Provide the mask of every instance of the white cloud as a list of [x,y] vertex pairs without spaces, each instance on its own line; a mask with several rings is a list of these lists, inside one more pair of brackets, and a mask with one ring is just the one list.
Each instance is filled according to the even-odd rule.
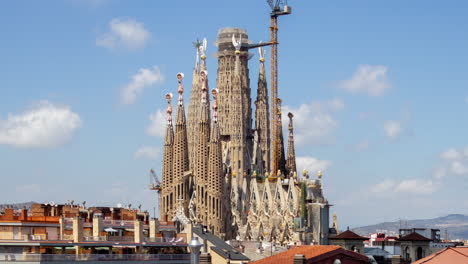
[[455,149],[454,148],[450,148],[445,151],[441,153],[440,157],[443,159],[448,160],[456,160],[461,158],[462,156],[462,154]]
[[468,173],[468,165],[466,162],[458,161],[455,161],[451,162],[450,168],[453,173],[457,175],[467,175]]
[[150,115],[149,120],[150,118],[150,123],[146,129],[146,133],[149,135],[157,137],[165,137],[166,119],[165,112],[162,110],[158,109],[158,110]]
[[139,158],[145,158],[153,160],[156,160],[158,157],[160,153],[160,149],[157,147],[143,146],[145,147],[141,147],[135,152],[134,157],[138,159]]
[[[338,121],[333,118],[332,112],[342,110],[345,106],[342,100],[338,99],[333,99],[333,100],[318,102],[312,102],[309,104],[302,104],[297,108],[286,106],[283,107],[283,113],[293,112],[294,116],[293,120],[294,124],[295,141],[297,145],[302,144],[326,144],[334,141],[333,134],[335,132],[339,125]],[[283,128],[287,129],[288,119],[287,114],[283,114]]]
[[409,179],[408,180],[404,180],[399,183],[396,187],[396,191],[399,192],[414,193],[425,194],[429,194],[434,192],[437,188],[437,187],[433,180],[410,179]]
[[313,175],[319,171],[324,171],[328,169],[332,164],[332,162],[327,160],[320,160],[316,158],[308,156],[300,156],[296,158],[298,172],[302,174],[303,169],[308,171],[310,175]]
[[81,127],[82,122],[78,114],[71,111],[69,107],[65,106],[58,106],[46,101],[43,101],[33,108],[21,114],[10,114],[6,120],[0,120],[0,144],[4,144],[19,147],[52,147],[61,145],[70,140],[76,130]]
[[127,48],[129,50],[135,50],[144,47],[150,38],[150,33],[147,31],[142,23],[132,19],[113,19],[109,22],[110,32],[103,34],[96,39],[96,45],[112,49],[123,47]]
[[440,154],[441,163],[434,173],[435,177],[443,177],[449,174],[461,176],[468,175],[468,146],[464,149],[458,150],[454,148],[449,148]]
[[395,183],[394,181],[389,179],[385,179],[385,180],[371,187],[371,192],[376,193],[385,193],[393,190],[395,185]]
[[149,69],[143,68],[139,69],[137,73],[132,76],[132,81],[123,87],[120,94],[121,103],[127,105],[135,103],[137,98],[143,91],[147,87],[156,84],[160,84],[164,81],[164,77],[161,73],[159,68],[156,66],[154,66],[153,69]]
[[403,129],[400,121],[391,120],[384,122],[384,129],[387,136],[392,139],[395,139],[399,137],[403,131]]
[[427,180],[421,179],[406,179],[399,182],[389,179],[385,179],[385,180],[375,185],[370,188],[371,192],[381,195],[391,195],[397,193],[420,194],[430,194],[437,190],[437,184],[431,179]]
[[385,91],[389,89],[391,86],[388,80],[387,74],[388,68],[385,66],[375,65],[377,66],[369,65],[359,65],[356,71],[350,79],[342,81],[338,83],[338,87],[347,91],[354,93],[363,93],[367,94],[371,96],[379,96],[383,95]]

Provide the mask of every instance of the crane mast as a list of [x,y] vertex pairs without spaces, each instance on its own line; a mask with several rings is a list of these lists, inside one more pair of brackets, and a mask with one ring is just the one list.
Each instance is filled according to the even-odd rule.
[[279,168],[280,150],[281,150],[279,136],[279,129],[278,122],[274,122],[279,118],[278,111],[279,111],[277,101],[278,103],[278,51],[277,47],[278,43],[278,39],[277,35],[278,29],[278,16],[291,14],[291,8],[287,5],[286,1],[276,0],[274,5],[272,0],[267,0],[272,9],[270,16],[270,37],[271,53],[270,57],[271,91],[271,103],[270,118],[272,138],[273,142],[271,166],[271,176],[278,176],[277,173]]

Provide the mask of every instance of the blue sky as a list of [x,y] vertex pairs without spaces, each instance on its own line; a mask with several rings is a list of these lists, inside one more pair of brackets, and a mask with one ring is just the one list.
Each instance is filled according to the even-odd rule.
[[[269,40],[269,8],[265,1],[165,1],[64,0],[60,1],[9,1],[0,3],[0,169],[2,187],[0,202],[46,201],[65,202],[72,200],[94,205],[139,204],[152,212],[156,195],[146,189],[149,182],[148,170],[153,167],[159,174],[161,166],[161,112],[165,107],[164,94],[177,90],[176,72],[186,72],[185,86],[189,89],[195,57],[192,42],[198,38],[208,38],[208,54],[215,53],[214,42],[218,28],[233,26],[245,28],[253,42]],[[325,192],[341,224],[355,226],[377,222],[441,216],[450,213],[468,213],[468,203],[465,198],[468,187],[468,73],[468,3],[464,1],[372,1],[368,0],[292,1],[293,15],[279,18],[279,93],[286,111],[295,112],[298,162],[312,173],[319,169],[323,170]],[[250,62],[252,91],[256,90],[258,59],[258,54]],[[215,87],[216,59],[208,55],[210,87]]]

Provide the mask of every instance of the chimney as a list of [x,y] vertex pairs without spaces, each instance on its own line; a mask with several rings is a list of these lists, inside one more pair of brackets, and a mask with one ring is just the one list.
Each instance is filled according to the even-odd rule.
[[304,255],[298,254],[297,253],[294,257],[293,262],[293,264],[304,264],[306,263],[306,259]]
[[28,210],[24,208],[25,209],[21,209],[21,213],[20,218],[19,220],[24,221],[26,221],[28,216]]
[[6,208],[5,211],[5,220],[13,220],[14,216],[14,209],[12,208]]

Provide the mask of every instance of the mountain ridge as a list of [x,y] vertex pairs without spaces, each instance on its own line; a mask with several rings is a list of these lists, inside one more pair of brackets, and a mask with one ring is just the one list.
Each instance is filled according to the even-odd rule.
[[378,229],[379,230],[386,230],[389,232],[394,232],[398,234],[398,230],[401,228],[417,228],[436,229],[440,229],[441,238],[446,240],[446,235],[448,235],[448,239],[459,239],[468,240],[468,215],[460,214],[449,214],[449,215],[428,219],[421,219],[387,222],[353,228],[353,231],[363,236],[367,236],[372,233],[376,233]]

